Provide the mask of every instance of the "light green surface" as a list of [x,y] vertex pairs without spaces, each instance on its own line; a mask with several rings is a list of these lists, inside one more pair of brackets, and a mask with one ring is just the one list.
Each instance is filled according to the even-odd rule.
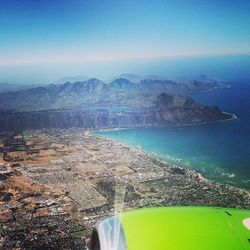
[[164,208],[158,208],[140,209],[129,212],[121,213],[120,218],[124,231],[128,250],[243,250],[250,249],[250,231],[243,224],[243,220],[250,217],[250,211],[238,209],[224,209],[204,207],[168,207]]

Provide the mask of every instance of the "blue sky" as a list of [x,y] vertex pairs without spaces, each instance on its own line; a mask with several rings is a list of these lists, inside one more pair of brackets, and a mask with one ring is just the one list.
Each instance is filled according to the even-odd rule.
[[[60,65],[65,64],[70,65],[72,70],[75,64],[98,63],[109,63],[119,61],[164,57],[239,54],[250,54],[250,1],[214,0],[207,1],[189,0],[176,0],[172,1],[164,0],[55,0],[0,0],[0,73],[4,73],[6,68],[19,68],[19,72],[27,65],[31,68],[41,64],[45,70],[46,66],[49,74],[50,65]],[[80,70],[75,72],[71,70],[69,73],[81,73]]]

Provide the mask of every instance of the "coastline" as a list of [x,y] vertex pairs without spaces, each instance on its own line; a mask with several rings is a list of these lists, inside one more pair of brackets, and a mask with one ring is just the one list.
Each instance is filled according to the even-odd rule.
[[[245,208],[250,209],[250,194],[246,190],[231,186],[217,183],[206,179],[199,173],[194,170],[186,169],[174,164],[164,161],[152,154],[145,152],[140,148],[132,147],[112,139],[91,135],[90,131],[79,128],[72,128],[68,129],[54,129],[25,131],[21,134],[10,137],[7,133],[6,138],[8,142],[5,155],[0,163],[0,174],[6,178],[2,180],[1,187],[6,193],[6,198],[1,203],[3,209],[0,213],[0,222],[10,231],[5,240],[8,246],[12,244],[11,237],[20,240],[20,244],[27,244],[23,240],[23,232],[36,239],[32,244],[37,247],[62,238],[61,234],[46,234],[46,242],[44,242],[43,231],[48,227],[58,226],[67,236],[67,242],[78,241],[68,232],[77,232],[81,240],[88,238],[95,224],[104,218],[122,211],[143,207],[172,206],[203,206]],[[19,139],[23,138],[22,143],[13,152],[10,147],[16,145]],[[10,181],[14,184],[10,190],[9,185]],[[14,208],[18,207],[18,211]]]
[[[225,122],[229,121],[236,120],[238,119],[237,115],[236,115],[232,113],[222,111],[222,113],[226,115],[230,115],[231,117],[227,119],[213,121],[201,122],[194,123],[178,124],[169,124],[165,126],[157,126],[156,128],[173,127],[179,127],[194,126],[205,125],[207,124],[221,122]],[[154,126],[133,126],[129,127],[120,127],[110,128],[92,129],[87,129],[83,132],[88,136],[90,135],[98,137],[98,135],[90,134],[92,133],[100,131],[103,132],[115,131],[124,130],[134,129],[145,128],[154,128],[156,127]],[[116,141],[116,140],[110,138],[106,138],[108,139]],[[99,136],[102,138],[104,137]]]
[[[132,150],[137,150],[141,152],[147,156],[147,157],[155,159],[161,163],[163,164],[170,165],[173,167],[180,168],[191,171],[193,171],[205,180],[212,183],[216,183],[222,185],[228,185],[237,188],[245,190],[246,192],[250,192],[250,190],[247,189],[236,185],[227,184],[222,182],[211,180],[213,179],[208,179],[204,176],[197,170],[196,169],[191,167],[191,165],[180,163],[182,162],[176,161],[179,159],[176,159],[168,155],[170,159],[163,158],[156,153],[147,151],[142,148],[141,146],[131,145],[128,144],[119,140],[104,136],[96,134],[94,134],[90,131],[87,131],[86,134],[88,136],[92,136],[101,139],[107,140],[113,143],[114,144],[118,144],[124,146],[122,147],[127,147],[131,149]],[[128,128],[123,128],[121,129],[114,129],[116,130],[109,129],[103,131],[110,131],[125,130]],[[102,131],[104,130],[99,130]],[[223,173],[226,174],[228,173]]]
[[237,120],[238,118],[236,114],[231,113],[222,111],[223,114],[227,115],[231,116],[230,117],[226,119],[215,120],[200,122],[190,123],[186,123],[178,124],[180,123],[174,124],[168,124],[160,126],[151,126],[153,125],[145,126],[140,126],[142,125],[135,126],[119,127],[109,128],[91,129],[87,129],[90,131],[116,131],[129,129],[144,128],[151,128],[158,127],[156,128],[173,127],[178,127],[195,126],[204,125],[212,123],[223,122],[231,121],[233,120]]
[[[138,127],[127,128],[123,127],[124,128],[113,128],[93,130],[89,130],[89,133],[94,136],[111,140],[115,143],[117,141],[125,146],[130,147],[134,147],[151,156],[155,157],[159,160],[164,162],[167,164],[172,164],[188,169],[195,170],[199,173],[203,173],[205,178],[211,181],[215,181],[221,184],[227,184],[235,187],[242,188],[249,192],[250,190],[246,183],[248,177],[241,176],[236,170],[227,168],[220,162],[214,166],[217,167],[213,169],[208,168],[213,164],[213,161],[210,165],[206,165],[206,161],[199,165],[198,157],[195,163],[187,157],[176,154],[176,157],[172,157],[173,155],[169,155],[165,152],[157,151],[157,149],[153,149],[150,151],[151,148],[146,146],[144,150],[144,144],[137,144],[135,139],[126,141],[126,133],[136,135],[136,129],[141,129],[146,132],[137,132],[142,135],[147,134],[147,128],[152,129],[155,127]],[[227,112],[222,112],[229,116],[229,118],[224,120],[214,121],[215,122],[224,122],[237,120],[238,118],[235,114]],[[194,124],[174,125],[170,125],[166,127],[180,127],[204,125],[212,122],[207,122],[205,123]],[[112,133],[105,134],[105,132],[109,132],[123,130],[130,130],[131,128],[133,132],[124,132],[125,138],[124,136],[125,141],[123,140],[123,136],[118,136],[120,132],[112,134]],[[157,128],[164,128],[162,127],[156,127]],[[220,126],[219,124],[215,126]]]
[[229,115],[232,117],[225,120],[223,121],[237,120],[238,118],[236,114],[231,113],[222,111],[223,114]]

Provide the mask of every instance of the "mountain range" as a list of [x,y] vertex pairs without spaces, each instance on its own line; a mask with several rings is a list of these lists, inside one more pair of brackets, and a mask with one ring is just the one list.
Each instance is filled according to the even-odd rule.
[[79,127],[87,129],[102,129],[119,128],[142,127],[155,127],[171,125],[176,125],[193,124],[230,119],[233,117],[229,114],[221,112],[218,107],[208,107],[194,102],[192,98],[184,96],[162,93],[156,97],[151,107],[146,109],[127,111],[111,111],[103,109],[95,110],[92,111],[79,108],[48,110],[17,112],[0,112],[0,130],[21,130],[32,129],[55,128],[60,128]]
[[[68,81],[63,84],[52,84],[45,86],[21,90],[2,93],[0,95],[0,110],[9,110],[22,111],[41,110],[67,108],[78,106],[86,107],[93,106],[124,106],[148,107],[155,96],[163,92],[170,94],[187,94],[195,92],[211,90],[222,87],[220,83],[214,80],[210,80],[206,78],[199,80],[190,80],[183,82],[178,82],[162,79],[156,76],[150,76],[147,78],[142,79],[138,82],[133,82],[126,78],[117,78],[110,82],[106,83],[96,78],[93,78],[82,81],[77,81],[72,83]],[[136,78],[136,75],[127,75],[128,78]]]
[[198,80],[185,80],[181,82],[166,80],[156,76],[149,76],[144,79],[140,79],[134,75],[129,74],[126,78],[117,78],[108,83],[106,83],[96,78],[87,79],[83,81],[69,82],[62,84],[51,84],[46,86],[20,90],[0,94],[0,130],[21,130],[30,129],[79,127],[91,129],[116,128],[164,126],[170,125],[189,124],[222,120],[231,119],[232,115],[220,111],[218,107],[210,107],[197,103],[190,97],[182,94],[211,90],[222,87],[219,82],[202,77]]

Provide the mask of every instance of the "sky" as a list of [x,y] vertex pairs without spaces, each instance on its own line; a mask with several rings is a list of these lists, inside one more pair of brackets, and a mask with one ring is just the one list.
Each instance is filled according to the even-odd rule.
[[128,65],[131,61],[133,65],[137,62],[167,58],[236,55],[250,55],[250,0],[244,0],[188,0],[102,0],[0,0],[0,81],[11,81],[15,82],[32,81],[43,82],[70,75],[103,74],[104,67],[107,75],[115,72],[117,65]]

